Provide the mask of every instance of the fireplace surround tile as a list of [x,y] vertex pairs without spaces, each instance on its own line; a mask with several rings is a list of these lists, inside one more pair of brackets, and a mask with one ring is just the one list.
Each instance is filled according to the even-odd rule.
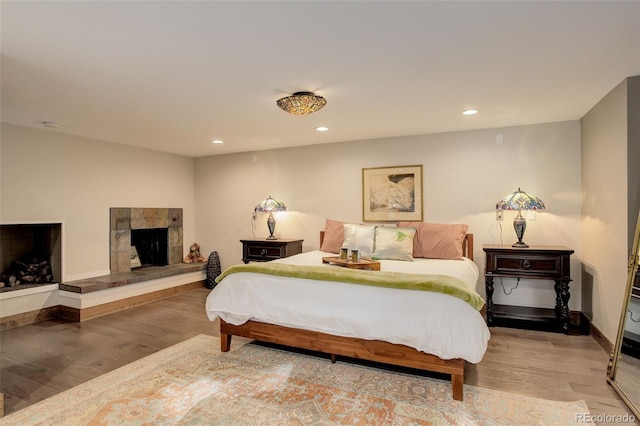
[[130,229],[131,221],[131,209],[127,208],[113,208],[110,213],[111,219],[111,231],[120,230],[126,230]]
[[173,247],[169,247],[169,264],[178,264],[182,262],[183,260],[183,247],[181,246],[171,246]]
[[111,253],[111,272],[116,271],[131,271],[131,257],[130,252],[119,252]]
[[170,208],[169,210],[168,208],[169,221],[168,226],[171,228],[175,227],[179,227],[182,228],[183,224],[183,218],[182,209]]
[[114,231],[111,231],[111,252],[127,252],[130,256],[131,248],[130,250],[131,242],[131,234],[130,230],[118,230]]
[[173,228],[169,228],[168,230],[169,246],[171,247],[175,247],[177,246],[182,247],[183,245],[183,228],[181,227],[175,227]]
[[145,229],[146,227],[145,218],[143,210],[146,210],[142,208],[130,208],[131,214],[130,228],[135,229]]

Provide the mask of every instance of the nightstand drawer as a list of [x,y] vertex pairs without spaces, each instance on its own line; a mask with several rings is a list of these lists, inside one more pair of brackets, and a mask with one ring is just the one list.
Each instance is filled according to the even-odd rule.
[[302,244],[303,240],[286,240],[282,239],[272,240],[257,239],[255,240],[241,240],[243,247],[243,255],[242,260],[245,264],[251,261],[264,262],[270,261],[291,256],[302,252]]
[[570,256],[574,251],[562,246],[542,246],[523,248],[514,248],[510,246],[484,245],[483,249],[486,255],[485,275],[558,280],[570,280]]
[[525,257],[521,256],[501,255],[497,254],[494,258],[493,274],[506,275],[515,274],[519,276],[523,276],[532,275],[538,277],[548,276],[551,280],[561,274],[561,265],[559,256],[529,256]]
[[257,245],[252,245],[247,248],[247,253],[246,258],[250,260],[263,260],[268,259],[270,260],[285,257],[285,246],[275,247],[271,246]]

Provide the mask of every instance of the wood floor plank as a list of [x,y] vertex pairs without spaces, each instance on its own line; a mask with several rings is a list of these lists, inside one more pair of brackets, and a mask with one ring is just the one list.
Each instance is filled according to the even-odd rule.
[[[200,334],[218,336],[218,325],[209,321],[204,310],[205,300],[210,290],[199,289],[166,299],[79,323],[68,323],[52,320],[0,332],[0,392],[4,394],[4,412],[8,414],[148,355]],[[607,355],[590,336],[569,336],[558,333],[495,327],[490,329],[492,335],[485,358],[477,365],[467,364],[465,371],[465,384],[562,401],[585,400],[593,415],[611,415],[628,413],[626,407],[606,382]],[[234,341],[247,341],[234,336]]]

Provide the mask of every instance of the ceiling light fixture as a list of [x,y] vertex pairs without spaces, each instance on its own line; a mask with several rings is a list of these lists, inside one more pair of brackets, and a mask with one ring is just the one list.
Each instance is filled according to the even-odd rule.
[[277,100],[278,107],[287,112],[296,115],[306,115],[317,111],[324,107],[327,102],[325,98],[310,92],[302,91],[300,92],[296,92],[289,96]]
[[221,140],[212,140],[212,143],[215,144],[223,144],[223,141]]
[[320,126],[315,129],[319,132],[325,132],[329,130],[329,128],[325,126]]
[[49,128],[59,128],[59,124],[55,122],[49,121],[43,121],[41,122],[42,126]]
[[463,115],[474,115],[478,113],[478,111],[473,109],[469,109],[462,112]]

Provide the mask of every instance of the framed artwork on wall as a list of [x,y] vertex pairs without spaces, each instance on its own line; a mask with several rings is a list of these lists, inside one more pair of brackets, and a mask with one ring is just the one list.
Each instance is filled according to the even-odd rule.
[[363,194],[363,221],[368,222],[403,221],[423,221],[422,196],[422,165],[372,168],[364,168],[362,172]]

